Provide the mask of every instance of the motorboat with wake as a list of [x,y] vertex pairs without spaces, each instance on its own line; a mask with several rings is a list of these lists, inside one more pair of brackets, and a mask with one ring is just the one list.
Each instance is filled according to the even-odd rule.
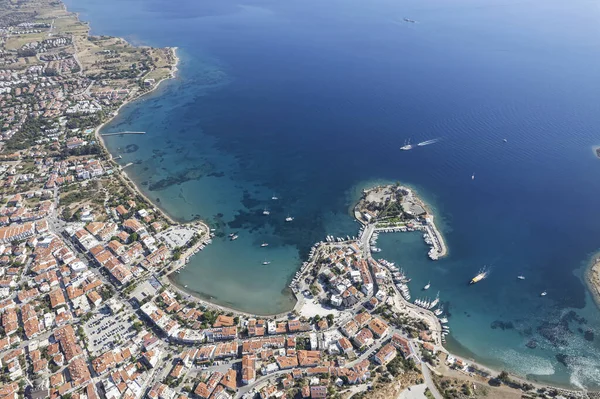
[[488,271],[486,267],[484,266],[478,273],[477,275],[470,280],[469,285],[472,285],[477,283],[481,281],[487,277],[488,273]]
[[412,144],[410,144],[410,139],[408,139],[400,149],[405,151],[413,149],[415,146]]

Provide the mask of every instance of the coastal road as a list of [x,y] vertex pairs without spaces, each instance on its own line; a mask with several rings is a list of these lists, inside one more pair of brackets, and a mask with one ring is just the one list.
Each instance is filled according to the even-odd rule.
[[360,244],[362,245],[363,251],[363,255],[365,259],[369,259],[371,257],[370,244],[370,240],[375,230],[375,224],[368,224],[363,231],[362,235],[360,237]]

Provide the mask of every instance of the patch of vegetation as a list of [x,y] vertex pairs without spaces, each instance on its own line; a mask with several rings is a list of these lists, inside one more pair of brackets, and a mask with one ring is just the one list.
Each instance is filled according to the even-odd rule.
[[15,133],[6,143],[5,149],[8,151],[13,151],[25,149],[35,145],[35,141],[39,139],[41,135],[42,128],[44,125],[44,121],[38,118],[28,118],[23,124],[20,130]]

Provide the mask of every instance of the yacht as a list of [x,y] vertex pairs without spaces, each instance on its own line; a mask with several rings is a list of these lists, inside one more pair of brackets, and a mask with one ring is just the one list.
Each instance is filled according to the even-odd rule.
[[238,235],[235,235],[235,234],[231,236],[230,239],[232,241],[236,240],[237,238],[238,240]]
[[429,289],[431,284],[430,283],[429,281],[423,288],[423,290],[427,290]]
[[475,174],[472,175],[472,180],[476,179],[475,178]]
[[507,143],[508,141],[505,137],[503,140],[504,143]]
[[525,280],[525,277],[522,275],[520,275],[516,277],[520,280]]
[[266,247],[270,244],[266,243],[263,243],[262,242],[261,247]]
[[270,215],[270,211],[265,208],[262,213],[264,214],[262,215]]
[[546,296],[547,294],[547,292],[545,291],[541,293],[540,296]]
[[488,272],[485,266],[484,268],[482,268],[476,276],[471,279],[469,283],[470,285],[475,284],[486,278],[488,273]]
[[439,301],[440,301],[439,296],[439,292],[438,292],[436,297],[431,303],[428,309],[431,309],[438,305]]
[[261,263],[264,265],[268,265],[272,262],[266,260]]
[[294,218],[288,215],[285,220],[286,222],[290,222],[294,220]]
[[276,196],[272,196],[272,198],[270,199],[274,200],[278,200],[278,197]]

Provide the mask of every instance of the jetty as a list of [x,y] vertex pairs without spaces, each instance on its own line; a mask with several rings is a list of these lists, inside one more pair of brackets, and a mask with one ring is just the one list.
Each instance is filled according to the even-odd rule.
[[124,132],[108,133],[104,133],[100,135],[103,136],[113,136],[117,135],[134,134],[144,134],[147,132],[129,131],[122,131]]

